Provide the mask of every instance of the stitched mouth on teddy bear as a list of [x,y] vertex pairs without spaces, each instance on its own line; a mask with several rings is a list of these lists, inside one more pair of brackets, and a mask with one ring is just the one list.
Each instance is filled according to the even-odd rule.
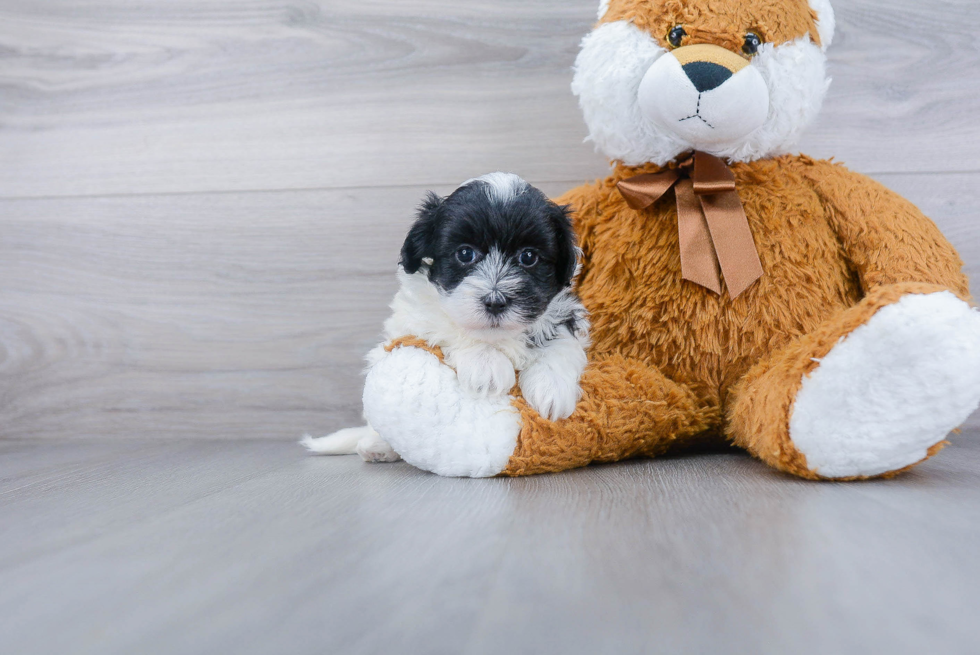
[[657,59],[650,67],[640,84],[638,92],[639,107],[646,118],[659,129],[687,143],[694,148],[710,152],[741,141],[765,124],[769,111],[769,91],[763,76],[744,59],[720,47],[711,45],[694,45],[680,48]]
[[701,121],[711,129],[715,128],[700,114],[700,107],[702,94],[699,94],[698,98],[698,102],[695,114],[679,119],[678,123],[696,119]]

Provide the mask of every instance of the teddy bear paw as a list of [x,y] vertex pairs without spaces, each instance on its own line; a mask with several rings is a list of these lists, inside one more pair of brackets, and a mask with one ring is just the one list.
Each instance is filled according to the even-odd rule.
[[802,382],[790,419],[790,437],[812,471],[825,478],[870,477],[901,469],[926,459],[930,448],[943,441],[950,432],[967,420],[980,401],[980,313],[947,291],[925,295],[909,295],[877,312],[869,321],[840,341]]
[[516,447],[521,427],[521,416],[507,395],[478,397],[463,388],[455,371],[429,352],[413,347],[401,347],[381,356],[368,371],[363,397],[365,416],[373,427],[406,462],[424,470],[451,477],[491,477],[505,470]]

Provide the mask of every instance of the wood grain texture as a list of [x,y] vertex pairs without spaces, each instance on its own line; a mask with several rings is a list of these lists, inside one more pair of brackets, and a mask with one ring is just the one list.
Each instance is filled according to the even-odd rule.
[[[366,2],[246,0],[148,2],[48,0],[44,2],[3,0],[0,11],[0,196],[15,197],[451,184],[491,170],[510,170],[538,180],[576,180],[600,175],[606,163],[581,141],[587,134],[568,85],[578,42],[594,22],[596,0]],[[801,147],[811,154],[838,158],[865,172],[979,171],[980,55],[975,47],[977,5],[969,1],[851,0],[839,3],[839,36],[830,56],[834,85],[822,116]]]
[[368,466],[354,458],[308,458],[290,444],[259,442],[170,441],[0,442],[0,641],[10,653],[382,653],[774,653],[973,653],[980,636],[974,610],[980,600],[980,441],[960,439],[950,450],[899,480],[869,484],[815,484],[785,477],[740,454],[720,454],[600,467],[524,480],[452,480],[425,474],[404,464]]
[[[362,357],[376,342],[395,286],[394,269],[400,244],[425,187],[301,192],[146,196],[81,199],[0,200],[0,383],[0,438],[168,437],[297,439],[304,431],[323,432],[359,423]],[[980,209],[980,174],[951,176],[885,176],[883,181],[919,203],[934,216],[966,258],[971,275],[980,283],[980,233],[973,218]],[[544,184],[545,191],[558,194],[572,183]]]

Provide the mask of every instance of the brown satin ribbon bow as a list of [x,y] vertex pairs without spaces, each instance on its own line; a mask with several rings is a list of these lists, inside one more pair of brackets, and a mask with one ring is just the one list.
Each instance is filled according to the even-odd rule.
[[631,208],[638,211],[650,207],[673,188],[676,196],[682,274],[683,278],[720,294],[722,273],[732,299],[736,298],[764,274],[743,206],[737,193],[734,175],[723,160],[702,152],[695,152],[680,162],[679,167],[658,173],[640,175],[618,182],[618,189]]

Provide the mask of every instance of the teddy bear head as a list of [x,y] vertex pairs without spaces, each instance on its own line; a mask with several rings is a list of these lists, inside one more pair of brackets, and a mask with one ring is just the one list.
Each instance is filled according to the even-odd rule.
[[631,166],[653,163],[661,166],[690,150],[699,150],[736,162],[775,156],[792,150],[802,133],[818,113],[828,86],[825,51],[833,39],[835,19],[829,0],[602,0],[597,27],[584,39],[575,66],[573,91],[578,97],[593,143],[609,158]]

